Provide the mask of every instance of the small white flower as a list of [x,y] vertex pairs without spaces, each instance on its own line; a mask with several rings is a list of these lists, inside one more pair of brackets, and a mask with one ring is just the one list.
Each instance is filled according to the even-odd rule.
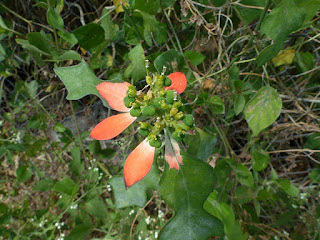
[[133,208],[129,213],[129,215],[133,215],[135,212],[135,210]]
[[156,230],[154,234],[155,238],[158,238],[159,232],[157,231]]
[[55,223],[55,226],[58,227],[59,226],[59,222]]
[[60,195],[59,198],[60,200],[62,197],[62,195]]
[[138,239],[138,240],[142,240],[142,238],[139,234]]
[[164,217],[164,213],[160,210],[158,210],[158,218],[163,218]]
[[89,167],[88,166],[88,170],[91,170],[93,168]]
[[97,166],[95,169],[94,167],[94,171],[99,171],[99,168]]
[[107,187],[107,191],[111,192],[112,190],[111,185],[108,184]]
[[148,226],[151,222],[151,219],[149,215],[145,220],[145,221]]
[[64,238],[65,236],[64,232],[63,234],[62,232],[61,237]]

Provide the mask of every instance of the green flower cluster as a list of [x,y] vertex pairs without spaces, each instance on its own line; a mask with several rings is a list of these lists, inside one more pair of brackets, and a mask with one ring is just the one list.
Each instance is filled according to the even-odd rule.
[[165,128],[169,128],[172,132],[172,136],[176,141],[181,142],[186,132],[194,129],[194,120],[191,114],[183,114],[182,110],[183,104],[180,100],[176,92],[172,90],[165,90],[164,87],[171,85],[171,80],[162,74],[160,75],[156,74],[152,76],[154,77],[146,76],[147,85],[143,89],[138,91],[135,86],[129,86],[124,102],[126,107],[131,108],[130,115],[134,117],[141,117],[144,121],[140,121],[139,133],[143,136],[148,138],[150,146],[158,148],[162,146],[161,133]]

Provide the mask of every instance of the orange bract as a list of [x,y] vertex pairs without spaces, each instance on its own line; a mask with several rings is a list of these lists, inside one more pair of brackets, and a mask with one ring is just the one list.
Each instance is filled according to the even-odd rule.
[[125,106],[124,101],[125,96],[126,98],[126,93],[130,84],[126,82],[120,83],[104,82],[98,85],[97,86],[97,91],[98,89],[100,95],[104,98],[113,109],[122,112],[128,112],[130,109]]
[[136,117],[132,117],[129,113],[120,113],[122,114],[114,115],[112,116],[107,118],[94,127],[90,134],[91,138],[93,138],[99,140],[108,140],[113,138],[120,134],[123,131],[131,124],[136,120]]
[[125,163],[124,170],[124,178],[126,186],[126,187],[130,187],[131,186],[145,177],[151,169],[154,157],[155,148],[150,146],[146,139],[138,145],[131,153],[128,157]]
[[169,74],[168,77],[171,81],[172,82],[170,86],[165,88],[167,90],[176,90],[178,94],[181,94],[186,88],[187,84],[187,80],[185,74],[181,72],[176,72]]

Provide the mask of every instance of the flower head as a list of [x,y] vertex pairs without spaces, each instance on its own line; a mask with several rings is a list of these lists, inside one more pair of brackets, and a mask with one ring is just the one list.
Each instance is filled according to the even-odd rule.
[[137,90],[136,87],[126,82],[120,83],[103,82],[97,86],[99,93],[108,103],[113,109],[123,113],[121,113],[107,118],[94,127],[90,134],[92,138],[99,140],[108,140],[117,136],[129,126],[137,119],[142,120],[140,122],[139,133],[146,138],[131,152],[126,161],[124,167],[124,178],[126,186],[129,187],[144,178],[151,169],[154,157],[155,149],[162,146],[162,132],[165,132],[165,158],[171,168],[179,169],[179,164],[183,164],[178,143],[188,131],[194,129],[192,115],[186,115],[181,111],[183,105],[178,96],[184,91],[187,85],[187,80],[184,74],[180,72],[174,72],[165,77],[164,74],[150,76],[146,75],[146,87],[141,90]]

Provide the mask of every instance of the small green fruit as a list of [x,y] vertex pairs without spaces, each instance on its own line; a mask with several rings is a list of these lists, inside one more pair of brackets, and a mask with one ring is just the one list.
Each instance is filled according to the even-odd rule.
[[170,86],[172,82],[171,81],[168,77],[166,77],[164,83],[165,86]]
[[175,92],[172,90],[171,90],[167,92],[166,97],[166,102],[169,104],[173,104],[174,102]]
[[135,101],[135,98],[126,96],[124,99],[124,103],[127,108],[128,108],[132,107],[132,103],[136,102]]
[[194,124],[194,120],[192,115],[188,114],[190,115],[186,115],[183,119],[183,122],[188,126],[190,127],[191,126]]
[[152,105],[150,105],[143,108],[143,115],[148,116],[154,116],[156,112],[155,107]]
[[157,97],[159,98],[155,98],[152,103],[153,103],[154,106],[159,109],[163,109],[161,107],[162,100],[163,101],[166,99],[162,97]]
[[149,145],[156,148],[160,148],[162,144],[161,140],[158,138],[154,139],[153,139],[149,141]]
[[133,117],[140,117],[142,114],[140,108],[132,108],[130,111],[130,115]]
[[172,134],[173,140],[174,138],[177,142],[181,142],[182,140],[182,134],[180,134],[176,131],[175,130]]

